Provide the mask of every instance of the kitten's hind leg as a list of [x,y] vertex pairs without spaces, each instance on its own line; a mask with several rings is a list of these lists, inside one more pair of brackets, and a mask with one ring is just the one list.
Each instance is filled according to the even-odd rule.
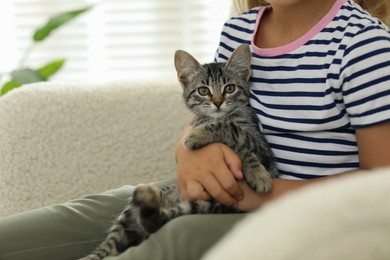
[[266,192],[270,190],[272,186],[272,179],[269,173],[262,163],[261,163],[254,153],[250,153],[250,155],[245,156],[243,159],[243,172],[246,180],[250,187],[257,192],[262,193]]
[[146,185],[142,184],[137,186],[134,192],[133,197],[132,204],[139,208],[139,221],[146,231],[150,233],[154,233],[156,231],[161,227],[169,220],[165,214],[162,214],[161,207],[161,190],[153,185]]

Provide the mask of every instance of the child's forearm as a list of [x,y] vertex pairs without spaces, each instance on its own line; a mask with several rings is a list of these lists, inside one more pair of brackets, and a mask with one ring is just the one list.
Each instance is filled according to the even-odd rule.
[[238,203],[237,207],[243,210],[248,212],[259,208],[269,202],[278,198],[287,193],[300,188],[308,183],[306,180],[300,181],[296,181],[281,179],[273,179],[273,185],[272,189],[268,192],[263,194],[255,192],[252,188],[249,187],[245,181],[240,181],[240,185],[244,193],[244,198],[240,201]]
[[355,173],[360,172],[364,172],[361,170],[359,171],[352,171],[329,176],[315,179],[305,180],[298,180],[276,179],[273,180],[273,186],[271,190],[265,194],[261,194],[254,191],[247,185],[245,181],[240,181],[240,185],[244,193],[244,199],[238,202],[238,207],[242,210],[247,211],[251,211],[256,209],[264,205],[269,202],[274,200],[288,193],[306,186],[317,182],[329,180]]

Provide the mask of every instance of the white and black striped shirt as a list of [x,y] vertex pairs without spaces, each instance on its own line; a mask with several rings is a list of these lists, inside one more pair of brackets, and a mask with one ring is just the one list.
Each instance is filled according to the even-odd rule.
[[385,25],[362,9],[351,0],[338,0],[324,18],[305,35],[290,44],[276,48],[262,49],[255,46],[253,40],[263,13],[268,7],[259,7],[232,18],[224,24],[220,44],[216,54],[216,61],[226,61],[236,47],[242,43],[251,45],[252,49],[251,105],[257,112],[261,131],[265,134],[276,157],[278,166],[283,178],[296,179],[304,179],[321,177],[359,168],[358,151],[354,129],[390,121],[390,31]]

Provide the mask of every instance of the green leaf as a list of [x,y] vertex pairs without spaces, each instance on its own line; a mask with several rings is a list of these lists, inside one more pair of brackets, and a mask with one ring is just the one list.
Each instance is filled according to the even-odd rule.
[[58,14],[48,20],[47,23],[40,28],[36,30],[33,36],[33,41],[38,42],[42,41],[47,37],[55,30],[60,27],[64,24],[72,20],[78,16],[91,9],[92,7],[93,6],[89,6],[84,8],[65,12],[61,13]]
[[11,90],[15,88],[17,88],[21,86],[22,84],[19,82],[12,80],[4,84],[1,90],[1,95],[3,95],[10,91]]
[[37,70],[38,74],[42,77],[47,80],[59,70],[61,69],[65,62],[65,59],[58,59],[47,64]]
[[13,80],[21,83],[22,84],[35,83],[33,82],[45,81],[46,79],[41,76],[38,72],[32,69],[27,68],[25,69],[16,70],[12,72],[11,71],[11,75]]

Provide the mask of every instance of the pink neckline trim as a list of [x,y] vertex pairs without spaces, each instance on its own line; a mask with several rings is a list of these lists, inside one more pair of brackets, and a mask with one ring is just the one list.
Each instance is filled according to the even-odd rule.
[[255,53],[261,56],[268,56],[268,57],[281,55],[286,54],[295,50],[302,46],[316,35],[332,21],[343,4],[349,0],[337,0],[329,11],[314,27],[301,37],[293,42],[279,47],[271,48],[260,48],[254,45],[254,41],[259,23],[264,13],[270,6],[260,9],[258,13],[256,18],[255,31],[252,38],[252,48]]

